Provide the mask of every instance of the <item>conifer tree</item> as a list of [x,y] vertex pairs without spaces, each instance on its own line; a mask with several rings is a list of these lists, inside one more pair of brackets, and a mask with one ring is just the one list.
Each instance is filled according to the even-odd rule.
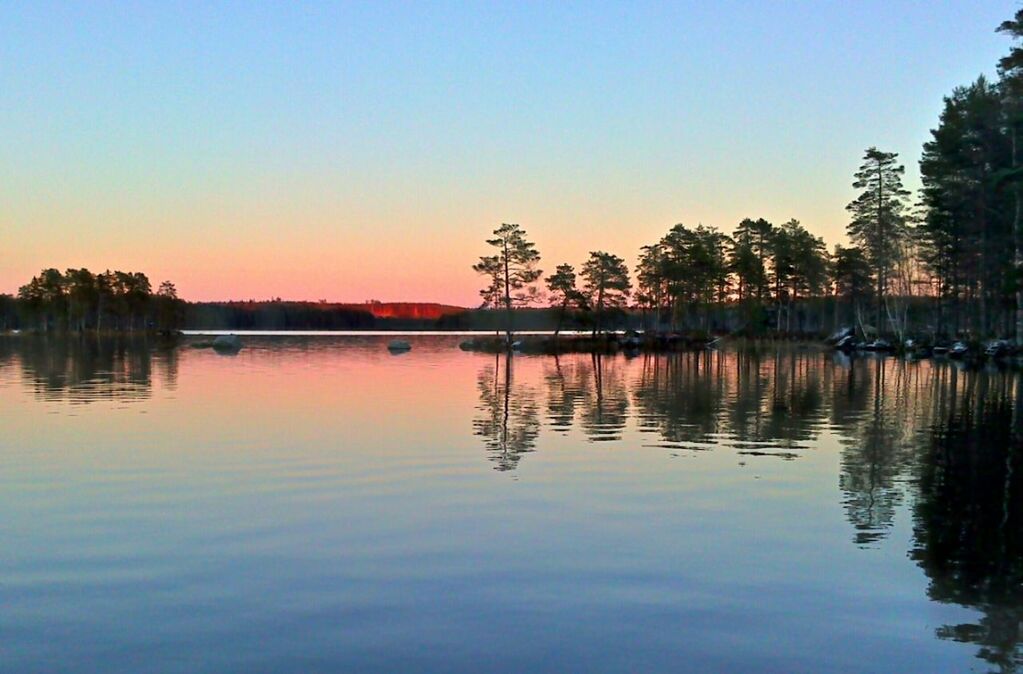
[[489,284],[480,291],[485,306],[503,306],[505,310],[505,329],[507,345],[511,346],[513,329],[513,309],[536,302],[539,296],[534,284],[543,274],[537,267],[540,257],[534,243],[527,240],[525,231],[517,224],[504,223],[493,232],[494,238],[486,240],[488,244],[497,249],[496,255],[482,256],[473,269],[488,279]]
[[851,240],[863,249],[874,276],[875,296],[875,331],[881,332],[883,303],[888,290],[888,283],[901,251],[908,231],[904,213],[909,192],[903,188],[902,181],[905,167],[897,163],[897,153],[884,152],[872,146],[864,154],[863,162],[855,175],[853,187],[862,193],[846,207],[852,216],[846,230]]

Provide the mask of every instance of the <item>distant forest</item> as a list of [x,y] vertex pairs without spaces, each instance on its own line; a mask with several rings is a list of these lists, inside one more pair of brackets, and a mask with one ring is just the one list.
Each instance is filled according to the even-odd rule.
[[[43,333],[96,331],[105,332],[171,331],[182,329],[255,329],[278,330],[298,329],[317,330],[361,329],[433,325],[437,318],[410,318],[406,320],[402,316],[432,315],[429,307],[437,317],[457,308],[416,305],[351,305],[285,301],[187,302],[179,298],[173,282],[165,281],[154,291],[147,275],[139,272],[108,271],[96,274],[86,269],[46,269],[19,289],[18,296],[0,295],[0,330],[22,329]],[[374,315],[391,313],[389,319]]]
[[[0,294],[0,330],[24,330],[42,333],[82,332],[88,331],[115,332],[171,331],[182,329],[237,330],[366,330],[433,329],[442,330],[499,329],[502,318],[487,310],[468,310],[460,307],[430,303],[393,303],[371,302],[360,304],[274,300],[260,301],[189,302],[179,299],[174,283],[165,280],[154,292],[147,274],[137,272],[108,271],[96,274],[86,269],[45,269],[21,288],[17,297]],[[519,320],[522,329],[550,330],[556,322],[555,309],[526,309]]]

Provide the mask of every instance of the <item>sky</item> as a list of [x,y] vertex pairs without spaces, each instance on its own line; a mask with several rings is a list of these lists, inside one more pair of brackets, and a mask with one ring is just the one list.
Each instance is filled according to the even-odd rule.
[[919,186],[917,160],[947,94],[983,73],[990,76],[1011,42],[993,30],[1020,7],[1013,1],[600,2],[358,3],[210,2],[50,3],[0,2],[0,292],[14,292],[43,267],[140,270],[156,283],[170,278],[185,299],[408,300],[476,306],[481,283],[470,267],[487,249],[484,239],[503,222],[519,223],[536,243],[547,271],[564,262],[580,265],[592,250],[608,250],[634,262],[640,246],[657,241],[674,223],[713,225],[730,232],[743,217],[764,217],[779,224],[793,217],[831,244],[843,242],[853,173],[869,145],[900,153],[911,189]]

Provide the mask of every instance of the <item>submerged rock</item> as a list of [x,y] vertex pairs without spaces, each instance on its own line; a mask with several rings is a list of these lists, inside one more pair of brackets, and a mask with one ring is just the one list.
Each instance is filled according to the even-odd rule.
[[392,340],[386,348],[393,353],[400,353],[409,351],[412,347],[408,341],[402,340]]
[[243,346],[241,339],[236,335],[222,335],[215,338],[212,343],[212,348],[218,351],[225,352],[238,352]]

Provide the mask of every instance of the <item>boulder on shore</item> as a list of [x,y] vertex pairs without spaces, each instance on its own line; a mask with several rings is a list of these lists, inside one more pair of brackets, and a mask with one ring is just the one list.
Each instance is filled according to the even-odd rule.
[[852,327],[843,327],[835,332],[827,338],[826,343],[836,345],[846,338],[855,337],[855,329]]
[[1002,358],[1010,354],[1012,350],[1012,346],[1009,341],[1002,339],[995,339],[986,343],[984,352],[986,357],[993,358]]
[[837,341],[834,346],[839,351],[850,353],[856,349],[856,341],[854,335],[846,335]]
[[948,351],[948,357],[955,359],[963,359],[969,357],[971,354],[970,346],[965,342],[961,341],[956,341]]
[[215,338],[212,343],[212,348],[218,351],[227,352],[238,352],[243,346],[241,339],[236,335],[222,335]]

